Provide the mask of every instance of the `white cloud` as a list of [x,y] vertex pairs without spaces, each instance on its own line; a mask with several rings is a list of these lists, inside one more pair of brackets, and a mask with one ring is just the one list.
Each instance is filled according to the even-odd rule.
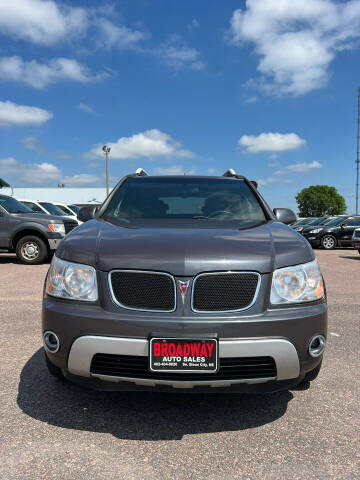
[[260,179],[259,178],[258,183],[259,187],[265,186],[265,185],[278,182],[281,179],[274,177],[269,177],[264,180]]
[[71,186],[75,187],[76,186],[86,186],[93,185],[97,183],[103,178],[98,175],[94,174],[76,174],[72,176],[62,176],[61,183],[63,183],[67,186],[71,187]]
[[48,111],[38,107],[28,106],[19,105],[9,101],[4,102],[0,101],[0,126],[27,125],[41,125],[49,120],[53,117],[52,113]]
[[105,18],[100,18],[97,23],[97,27],[99,30],[99,34],[97,38],[97,46],[100,48],[106,48],[108,49],[114,47],[121,49],[127,49],[132,48],[138,44],[142,40],[148,39],[150,35],[140,30],[133,30],[123,25],[117,25]]
[[[153,129],[138,133],[128,137],[121,137],[116,142],[108,143],[107,144],[111,149],[110,157],[114,159],[135,159],[143,157],[149,157],[151,158],[172,156],[190,158],[194,157],[194,155],[191,151],[183,149],[180,143],[176,141],[169,135],[157,129]],[[85,157],[103,156],[102,145],[98,145],[89,152]]]
[[307,173],[314,169],[322,168],[322,164],[316,160],[312,162],[306,162],[288,165],[276,171],[269,177],[263,180],[263,179],[258,180],[259,186],[263,186],[274,183],[282,183],[280,184],[288,183],[292,183],[294,180],[288,177],[284,178],[284,175],[299,174]]
[[88,38],[88,33],[92,34],[91,40],[97,48],[108,48],[112,47],[123,48],[132,48],[137,45],[139,41],[150,37],[147,33],[127,27],[120,22],[115,7],[110,4],[104,3],[99,7],[95,7],[88,3],[87,7],[75,7],[65,3],[52,0],[0,0],[0,34],[8,35],[18,40],[23,40],[42,45],[50,46],[65,42],[72,41],[77,38]]
[[36,164],[22,164],[12,157],[7,157],[9,158],[0,159],[0,174],[15,175],[17,180],[20,180],[29,185],[53,185],[59,183],[63,183],[67,186],[82,186],[93,185],[100,181],[103,178],[94,174],[78,174],[71,176],[64,175],[60,169],[53,164],[45,162]]
[[90,114],[95,114],[94,108],[90,105],[84,103],[80,103],[78,106],[78,109]]
[[328,70],[329,65],[339,51],[352,47],[352,42],[360,36],[360,0],[337,2],[330,0],[283,0],[275,2],[271,0],[247,0],[245,10],[238,9],[234,11],[230,22],[230,34],[232,42],[239,47],[248,42],[254,44],[254,52],[259,56],[258,70],[263,76],[259,81],[259,86],[271,93],[301,95],[322,87],[327,83],[329,75]]
[[18,166],[18,163],[16,159],[12,157],[6,157],[8,158],[0,159],[0,173],[3,174],[9,174],[16,173],[16,170]]
[[277,167],[278,167],[282,164],[278,161],[275,160],[273,161],[268,162],[268,167],[272,168]]
[[312,161],[314,162],[306,163],[306,162],[288,165],[282,169],[276,171],[275,173],[276,175],[280,175],[285,174],[289,172],[300,173],[306,173],[313,169],[322,168],[322,164],[317,161]]
[[57,43],[63,39],[69,39],[82,34],[88,28],[88,14],[85,9],[76,7],[70,7],[63,4],[59,5],[54,0],[12,0],[6,1],[4,0],[0,2],[0,33],[14,37],[12,38],[30,41],[36,44],[51,45]]
[[217,172],[218,174],[218,170],[214,168],[208,168],[207,172],[212,175],[216,174]]
[[192,169],[187,170],[183,165],[171,165],[173,166],[165,167],[160,167],[155,169],[154,171],[156,174],[163,175],[185,175],[183,174],[194,175],[196,170]]
[[200,24],[197,19],[194,18],[187,26],[188,30],[191,31],[195,29],[196,29],[200,28]]
[[50,84],[63,80],[69,80],[81,83],[87,83],[109,77],[109,72],[100,72],[96,74],[92,74],[86,66],[73,59],[61,58],[56,58],[51,60],[47,63],[39,63],[37,60],[25,61],[20,57],[14,56],[12,57],[4,57],[0,58],[0,79],[5,80],[9,80],[30,85],[33,87],[41,89]]
[[205,64],[201,59],[200,53],[197,49],[189,47],[177,36],[173,36],[170,41],[162,44],[154,50],[148,51],[156,56],[162,61],[175,70],[179,70],[185,68],[189,68],[193,70],[202,70],[205,68]]
[[24,137],[21,141],[23,144],[28,150],[35,151],[42,156],[45,152],[45,150],[43,146],[42,146],[37,138],[32,136]]
[[257,136],[249,135],[243,135],[238,142],[238,146],[243,147],[248,153],[271,152],[279,152],[298,149],[306,144],[306,141],[294,133],[283,134],[279,133],[272,133],[263,133]]
[[254,96],[256,95],[252,96],[251,96],[245,99],[244,102],[246,104],[250,104],[254,103],[258,101],[258,96]]

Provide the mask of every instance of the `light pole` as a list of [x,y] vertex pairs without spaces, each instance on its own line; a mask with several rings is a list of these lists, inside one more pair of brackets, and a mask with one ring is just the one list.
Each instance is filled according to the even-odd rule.
[[108,197],[109,193],[109,176],[108,161],[108,157],[111,150],[111,148],[105,145],[102,148],[103,152],[105,153],[106,161],[106,194]]

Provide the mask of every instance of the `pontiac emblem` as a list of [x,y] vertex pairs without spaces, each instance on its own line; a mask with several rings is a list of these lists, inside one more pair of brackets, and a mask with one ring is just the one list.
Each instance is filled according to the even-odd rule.
[[185,303],[185,299],[187,291],[190,281],[191,280],[185,281],[181,281],[179,280],[178,282],[180,290],[183,303]]

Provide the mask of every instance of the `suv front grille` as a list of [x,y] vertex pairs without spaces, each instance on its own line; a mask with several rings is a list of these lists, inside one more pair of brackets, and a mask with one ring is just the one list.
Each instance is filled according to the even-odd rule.
[[195,312],[226,312],[243,310],[250,307],[255,302],[260,282],[260,274],[253,272],[224,272],[222,273],[207,273],[201,274],[195,278],[193,288],[192,307]]
[[275,361],[272,357],[254,357],[222,358],[219,359],[220,366],[218,372],[210,374],[208,373],[195,374],[185,373],[172,373],[152,372],[148,370],[148,363],[149,361],[147,356],[134,356],[97,353],[92,359],[90,370],[92,374],[113,376],[118,377],[146,379],[181,380],[225,380],[229,379],[238,380],[244,379],[271,378],[276,377],[277,373]]
[[73,221],[66,221],[64,220],[65,233],[67,234],[68,233],[72,230],[77,226],[78,226],[78,223]]
[[175,282],[172,276],[168,274],[159,272],[139,271],[116,270],[111,272],[109,278],[110,288],[114,301],[121,306],[130,309],[150,311],[158,311],[169,312],[174,311],[176,307],[175,292]]

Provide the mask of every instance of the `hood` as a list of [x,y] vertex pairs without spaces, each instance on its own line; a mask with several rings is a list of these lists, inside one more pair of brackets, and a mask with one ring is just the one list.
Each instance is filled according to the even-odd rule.
[[40,221],[40,223],[44,223],[48,224],[49,222],[56,223],[60,223],[63,221],[63,217],[59,217],[52,215],[48,214],[44,214],[32,213],[28,213],[10,214],[11,217],[18,220],[34,221],[36,222]]
[[205,222],[201,225],[194,227],[194,223],[174,226],[156,225],[138,226],[134,228],[116,226],[101,220],[92,220],[85,223],[66,236],[59,247],[56,255],[65,260],[91,265],[100,270],[107,271],[118,268],[163,271],[168,272],[176,276],[194,276],[200,272],[211,271],[246,270],[268,273],[273,269],[312,261],[315,257],[310,245],[303,237],[284,224],[273,222],[253,228],[241,229],[233,227],[215,227]]
[[310,226],[304,226],[302,230],[302,232],[308,232],[314,229],[318,229],[319,228],[324,229],[324,225],[314,225]]

